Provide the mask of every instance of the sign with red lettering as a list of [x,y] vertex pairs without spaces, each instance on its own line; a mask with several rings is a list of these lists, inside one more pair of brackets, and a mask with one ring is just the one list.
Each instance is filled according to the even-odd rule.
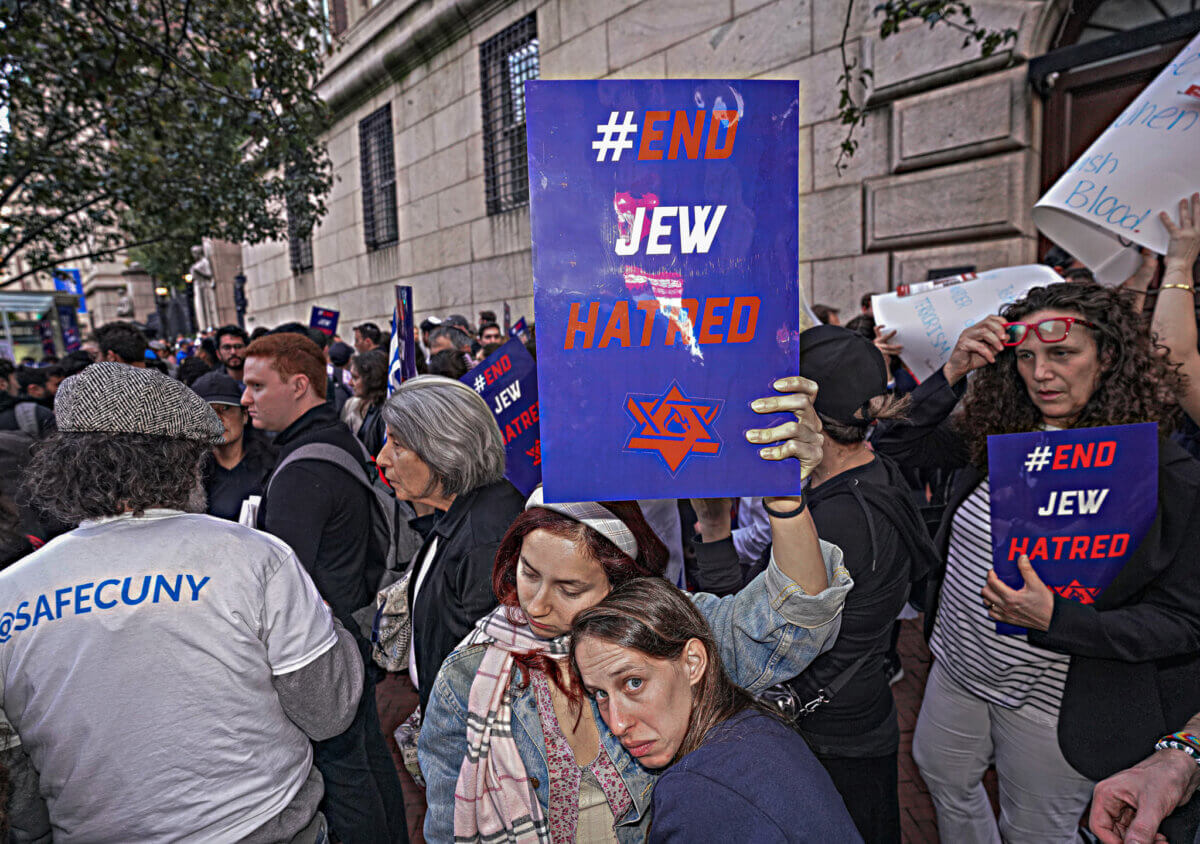
[[546,500],[554,501],[790,494],[801,488],[797,461],[767,462],[745,438],[745,430],[781,424],[783,417],[764,418],[750,410],[750,401],[773,393],[772,381],[798,371],[797,346],[791,339],[801,326],[798,280],[798,82],[775,81],[538,81],[525,83],[534,271]]
[[519,338],[512,338],[460,379],[478,392],[495,415],[506,449],[506,477],[523,495],[529,495],[540,482],[542,475],[537,374],[535,362]]
[[[1158,428],[1155,422],[1129,425],[988,436],[988,448],[993,558],[996,575],[1014,589],[1024,586],[1017,564],[1020,556],[1026,554],[1041,579],[1061,596],[1090,605],[1127,562],[1149,528],[1157,512]],[[999,623],[999,633],[1024,633],[1023,629]]]

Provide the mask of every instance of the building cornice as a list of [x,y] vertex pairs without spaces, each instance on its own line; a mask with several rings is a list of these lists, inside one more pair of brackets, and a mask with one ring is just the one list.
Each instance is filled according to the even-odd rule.
[[361,20],[349,31],[343,44],[326,60],[324,72],[317,85],[317,92],[330,108],[336,119],[383,85],[398,80],[469,32],[472,26],[510,4],[514,0],[391,0],[382,4]]

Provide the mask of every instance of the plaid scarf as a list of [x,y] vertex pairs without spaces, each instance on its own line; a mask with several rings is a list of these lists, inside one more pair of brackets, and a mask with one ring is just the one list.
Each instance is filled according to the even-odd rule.
[[560,660],[568,654],[569,635],[548,641],[534,636],[527,624],[515,625],[508,620],[508,609],[502,606],[481,619],[459,647],[486,643],[488,647],[469,691],[467,726],[467,753],[463,760],[455,790],[454,825],[454,842],[504,842],[508,844],[546,844],[551,840],[548,821],[528,777],[511,729],[512,709],[509,688],[515,654],[539,652]]

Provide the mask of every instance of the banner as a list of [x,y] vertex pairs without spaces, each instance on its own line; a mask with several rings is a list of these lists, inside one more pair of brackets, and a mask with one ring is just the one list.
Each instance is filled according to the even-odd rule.
[[523,495],[528,496],[542,480],[542,470],[537,371],[534,360],[519,339],[512,338],[460,379],[478,392],[493,412],[505,443],[506,453],[506,477]]
[[1064,282],[1052,268],[1040,265],[1027,265],[944,278],[899,287],[895,292],[872,296],[872,306],[876,324],[898,332],[892,342],[903,345],[902,361],[920,382],[945,365],[962,331],[988,316],[999,313],[1002,307],[1020,298],[1031,288]]
[[391,336],[389,352],[388,389],[389,395],[404,381],[416,375],[416,326],[413,316],[412,286],[395,285],[395,299],[391,327]]
[[525,317],[522,317],[508,329],[508,336],[519,338],[523,340],[527,339],[527,325]]
[[87,314],[86,299],[83,289],[80,270],[76,268],[58,268],[53,271],[55,289],[61,291],[75,294],[78,298],[78,313]]
[[[1154,520],[1158,503],[1158,424],[1142,424],[988,436],[988,448],[993,558],[996,575],[1014,590],[1024,586],[1017,564],[1021,554],[1026,554],[1040,578],[1063,597],[1090,605],[1128,561]],[[1000,623],[999,633],[1023,633],[1023,629]]]
[[317,328],[329,337],[333,337],[337,332],[337,328],[340,312],[335,310],[314,306],[311,311],[309,327]]
[[743,432],[782,423],[786,416],[761,417],[748,407],[752,400],[772,394],[773,380],[798,372],[798,350],[791,338],[801,325],[798,280],[798,82],[657,80],[653,81],[527,81],[526,87],[534,285],[543,427],[545,496],[551,501],[795,494],[802,484],[798,461],[764,462]]
[[1040,231],[1091,269],[1102,284],[1117,285],[1139,268],[1141,259],[1133,245],[1146,247],[1161,255],[1166,252],[1169,237],[1157,214],[1166,210],[1176,221],[1179,201],[1200,188],[1200,168],[1196,159],[1200,144],[1200,103],[1186,93],[1200,69],[1200,35],[1196,36],[1072,165],[1034,207],[1031,218]]

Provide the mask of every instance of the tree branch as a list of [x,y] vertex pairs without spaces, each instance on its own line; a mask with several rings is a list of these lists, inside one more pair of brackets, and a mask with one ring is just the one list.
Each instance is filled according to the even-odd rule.
[[0,288],[4,288],[32,275],[49,270],[69,262],[75,262],[88,259],[111,256],[118,252],[125,251],[171,239],[165,235],[157,237],[130,243],[123,243],[107,248],[93,251],[88,253],[63,256],[54,260],[45,262],[29,269],[12,278],[0,281]]

